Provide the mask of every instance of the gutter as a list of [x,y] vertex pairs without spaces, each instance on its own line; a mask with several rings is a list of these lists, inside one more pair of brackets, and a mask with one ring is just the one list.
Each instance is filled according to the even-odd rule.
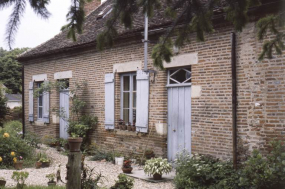
[[231,59],[232,77],[232,135],[233,153],[233,166],[236,170],[237,168],[237,85],[236,66],[236,36],[234,32],[232,32],[231,35]]

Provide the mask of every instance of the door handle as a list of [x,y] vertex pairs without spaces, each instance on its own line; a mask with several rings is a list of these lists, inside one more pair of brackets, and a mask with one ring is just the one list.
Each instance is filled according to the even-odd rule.
[[177,132],[175,131],[177,130],[173,129],[174,132]]

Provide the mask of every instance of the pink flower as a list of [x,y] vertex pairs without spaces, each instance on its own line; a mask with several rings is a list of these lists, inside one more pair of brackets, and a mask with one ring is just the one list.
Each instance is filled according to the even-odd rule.
[[24,158],[21,156],[18,158],[21,160]]

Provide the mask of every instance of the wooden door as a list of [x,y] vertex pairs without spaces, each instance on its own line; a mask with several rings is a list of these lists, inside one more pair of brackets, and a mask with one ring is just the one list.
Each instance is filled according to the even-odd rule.
[[168,137],[167,141],[168,147],[168,161],[174,161],[178,152],[180,152],[184,149],[191,153],[191,86],[172,86],[168,88]]
[[68,126],[69,112],[69,90],[61,90],[60,93],[60,113],[61,111],[60,120],[60,138],[68,139],[67,138],[69,137],[67,131]]

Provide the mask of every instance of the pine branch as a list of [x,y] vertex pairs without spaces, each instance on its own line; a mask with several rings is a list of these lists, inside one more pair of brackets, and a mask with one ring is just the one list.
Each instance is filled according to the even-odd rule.
[[26,4],[26,1],[24,0],[16,0],[14,8],[12,14],[10,15],[10,19],[7,25],[6,34],[6,40],[10,49],[12,49],[12,45],[14,42],[15,38],[14,38],[16,33],[18,29],[18,27],[20,23],[20,19],[24,12]]
[[18,0],[0,0],[0,10],[1,10],[10,6],[16,2]]
[[35,13],[39,16],[41,16],[41,18],[45,19],[49,18],[50,14],[50,12],[48,11],[46,7],[50,2],[50,0],[29,0],[30,2],[30,4]]

